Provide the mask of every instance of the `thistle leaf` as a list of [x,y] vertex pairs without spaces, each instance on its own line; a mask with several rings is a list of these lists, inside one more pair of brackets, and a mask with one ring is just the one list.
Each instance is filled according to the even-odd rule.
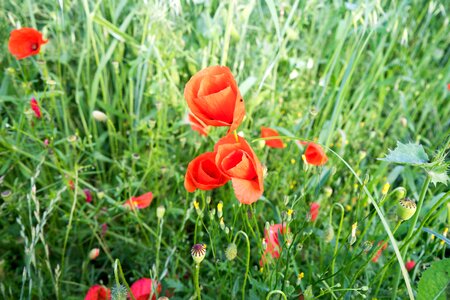
[[424,166],[428,163],[429,159],[422,145],[414,144],[412,143],[404,144],[398,141],[397,146],[394,150],[389,150],[389,152],[385,158],[379,158],[381,160],[393,163],[412,165],[420,166]]

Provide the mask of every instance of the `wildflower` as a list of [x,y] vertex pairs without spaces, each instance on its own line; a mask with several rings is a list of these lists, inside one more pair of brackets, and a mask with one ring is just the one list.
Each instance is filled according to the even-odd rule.
[[409,220],[415,213],[417,208],[415,202],[407,198],[400,200],[397,205],[397,214],[400,219],[404,221]]
[[414,260],[409,260],[411,261],[407,261],[405,264],[406,269],[411,272],[412,268],[413,270],[416,264]]
[[110,290],[106,287],[101,285],[95,285],[91,287],[90,287],[84,299],[85,300],[110,300],[111,298],[111,294]]
[[235,259],[237,255],[237,247],[235,243],[230,243],[227,248],[226,247],[225,254],[226,258],[230,261]]
[[107,121],[108,118],[106,114],[100,111],[96,110],[95,109],[92,113],[93,118],[98,121],[101,122],[103,122]]
[[161,284],[149,278],[140,278],[140,279],[136,281],[131,285],[130,289],[132,294],[136,300],[150,300],[148,299],[156,300],[156,294],[161,292]]
[[42,33],[32,28],[22,28],[20,29],[16,29],[11,32],[9,41],[8,48],[11,54],[15,56],[19,60],[30,56],[37,55],[40,51],[40,47],[48,41],[43,39]]
[[314,222],[317,218],[319,213],[319,209],[320,207],[319,203],[315,202],[314,202],[310,204],[310,210],[309,214],[311,222]]
[[309,143],[305,151],[305,159],[307,163],[312,165],[319,166],[324,165],[328,160],[328,159],[320,145],[313,143]]
[[235,194],[240,203],[246,204],[250,204],[258,200],[263,193],[264,189],[263,182],[263,168],[258,158],[251,147],[244,138],[238,136],[237,141],[232,134],[229,134],[217,142],[214,149],[217,154],[215,160],[217,166],[222,173],[231,179]]
[[352,245],[356,242],[356,234],[357,226],[357,222],[355,222],[352,226],[351,236],[349,238],[349,244]]
[[164,217],[165,211],[165,207],[163,205],[159,205],[161,206],[158,206],[156,213],[158,219],[162,219]]
[[387,248],[388,244],[385,242],[381,241],[378,243],[378,247],[380,247],[377,251],[375,255],[372,259],[373,262],[376,263],[384,250]]
[[287,221],[291,221],[292,219],[292,215],[294,214],[294,210],[290,209],[288,209],[286,213],[287,215]]
[[41,116],[41,111],[38,103],[36,99],[34,98],[33,97],[30,101],[30,105],[32,110],[33,110],[35,115],[37,119],[41,118],[42,114]]
[[123,204],[123,206],[132,209],[136,208],[141,209],[148,207],[152,202],[153,198],[153,196],[152,192],[149,192],[137,197],[132,197]]
[[282,250],[282,246],[280,245],[279,238],[279,234],[285,234],[286,232],[286,225],[284,224],[276,224],[271,226],[270,225],[269,229],[265,229],[265,236],[263,241],[266,245],[265,251],[260,261],[260,265],[263,266],[266,261],[266,257],[268,254],[273,258],[279,258]]
[[89,189],[84,189],[83,191],[85,195],[86,201],[86,202],[91,203],[92,201],[92,195]]
[[223,203],[221,200],[217,205],[217,214],[218,218],[222,218],[223,212]]
[[219,223],[221,229],[224,230],[225,228],[224,220],[223,217],[221,217]]
[[390,188],[390,184],[387,182],[386,182],[383,187],[381,193],[383,194],[381,195],[386,195],[388,192]]
[[242,121],[245,115],[245,109],[244,102],[241,96],[236,82],[228,67],[222,66],[212,66],[204,69],[194,75],[185,86],[184,95],[188,105],[193,115],[207,125],[214,126],[230,126],[229,132],[234,131]]
[[220,171],[216,165],[215,161],[216,157],[216,153],[212,152],[207,152],[198,156],[193,160],[189,163],[185,177],[184,186],[188,192],[193,192],[197,189],[204,190],[210,190],[221,186],[228,182],[229,178]]
[[205,136],[207,136],[209,131],[209,126],[208,126],[202,121],[193,115],[194,114],[189,113],[188,116],[188,120],[192,130],[197,131],[200,135]]
[[95,248],[91,249],[88,256],[90,260],[94,260],[99,256],[100,250],[99,248]]
[[108,227],[107,223],[102,223],[101,228],[101,235],[104,236],[105,236],[105,235],[107,231]]
[[68,137],[67,136],[67,141],[71,143],[75,143],[77,141],[77,137],[76,135],[72,135]]
[[191,253],[192,257],[196,264],[200,264],[204,259],[206,255],[206,244],[195,244],[191,249]]
[[74,191],[75,187],[73,180],[69,179],[68,182],[69,187],[72,191],[73,189]]
[[[280,136],[276,130],[266,127],[261,127],[261,137],[264,138]],[[281,139],[268,139],[270,140],[265,140],[265,144],[269,147],[274,148],[284,148],[285,146],[282,141]]]

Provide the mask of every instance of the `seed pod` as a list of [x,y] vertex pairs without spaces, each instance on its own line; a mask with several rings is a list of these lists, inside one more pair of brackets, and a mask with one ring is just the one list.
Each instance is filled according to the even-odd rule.
[[400,219],[404,221],[408,220],[413,216],[416,211],[417,207],[415,202],[407,198],[400,200],[397,205],[397,214]]
[[206,245],[204,244],[196,244],[192,247],[191,252],[192,257],[196,264],[200,264],[204,259],[206,254]]

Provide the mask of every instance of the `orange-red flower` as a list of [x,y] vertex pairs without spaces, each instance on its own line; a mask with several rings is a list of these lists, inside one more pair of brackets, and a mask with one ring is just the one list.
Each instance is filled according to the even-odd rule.
[[263,266],[267,259],[266,256],[269,255],[274,259],[279,258],[282,250],[282,248],[279,241],[279,234],[285,234],[286,232],[286,224],[275,224],[271,226],[270,225],[269,230],[265,229],[264,236],[264,240],[266,244],[266,249],[260,261],[260,265]]
[[229,134],[217,142],[214,148],[215,152],[217,153],[215,162],[220,171],[231,179],[235,194],[238,200],[244,204],[250,204],[258,200],[264,191],[263,180],[263,169],[259,160],[253,150],[244,138],[231,134]]
[[106,287],[101,285],[95,285],[91,287],[90,287],[84,299],[87,300],[110,300],[111,298],[111,294],[110,290]]
[[310,206],[310,213],[309,211],[310,217],[310,219],[313,223],[317,218],[319,213],[319,209],[320,207],[319,203],[313,202]]
[[[261,127],[261,137],[264,138],[280,136],[276,130],[266,127]],[[276,148],[284,148],[285,146],[282,141],[281,139],[271,139],[269,140],[265,140],[265,144],[269,147]]]
[[317,144],[313,143],[309,143],[304,154],[307,162],[309,164],[317,166],[320,166],[324,164],[328,161],[328,159],[321,146]]
[[41,111],[38,103],[36,99],[34,98],[32,98],[30,102],[30,106],[32,110],[33,110],[35,115],[37,119],[41,118]]
[[43,39],[42,33],[32,28],[20,28],[12,31],[10,35],[9,43],[8,47],[11,54],[15,56],[18,59],[22,59],[33,55],[37,55],[40,51],[40,47],[48,41]]
[[192,130],[197,131],[200,135],[205,136],[207,136],[209,131],[209,127],[196,117],[193,114],[189,113],[188,117],[190,125]]
[[151,191],[147,193],[137,197],[132,197],[123,204],[126,207],[128,207],[132,209],[136,208],[141,209],[148,207],[151,203],[153,199],[153,195]]
[[228,182],[229,178],[223,174],[221,172],[216,165],[215,162],[216,152],[207,152],[200,155],[190,162],[188,166],[185,178],[184,186],[188,192],[194,192],[197,188],[201,190],[210,190],[221,186]]
[[414,268],[416,264],[414,260],[411,260],[407,262],[406,261],[405,266],[408,271],[411,271],[413,268],[414,270]]
[[156,294],[161,292],[161,284],[159,283],[158,282],[157,287],[158,288],[154,289],[154,285],[156,285],[156,281],[154,281],[149,278],[142,278],[134,282],[130,288],[133,295],[136,300],[149,300],[151,295],[152,295],[151,299],[154,300],[156,299]]
[[191,112],[206,125],[215,126],[229,126],[231,131],[235,130],[242,121],[245,115],[245,106],[236,82],[229,68],[222,66],[212,66],[204,69],[195,74],[188,82],[185,87],[184,95]]

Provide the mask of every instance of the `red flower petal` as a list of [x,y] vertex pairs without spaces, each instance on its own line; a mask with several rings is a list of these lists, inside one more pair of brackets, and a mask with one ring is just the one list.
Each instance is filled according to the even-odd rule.
[[41,45],[47,43],[47,40],[44,40],[40,32],[32,28],[22,28],[20,29],[14,30],[11,32],[8,46],[9,50],[12,55],[16,56],[17,59],[21,59],[25,58],[29,56],[36,55],[40,52]]
[[90,287],[84,299],[85,300],[107,300],[111,299],[111,294],[109,289],[101,285],[95,285],[91,287]]
[[319,211],[320,205],[318,203],[314,202],[310,204],[310,211],[311,221],[314,222],[316,220],[319,213]]
[[151,191],[147,193],[137,197],[133,197],[125,202],[123,205],[132,209],[134,209],[136,206],[138,209],[142,209],[148,207],[151,203],[153,199],[153,195]]
[[31,109],[34,111],[36,118],[41,118],[41,113],[39,105],[35,98],[32,98],[30,102]]
[[152,295],[152,300],[156,300],[156,293],[160,294],[161,290],[161,284],[158,284],[156,290],[153,290],[153,286],[156,282],[152,280],[149,278],[142,278],[134,282],[130,288],[132,293],[136,300],[148,300],[150,299],[150,295]]
[[312,165],[319,166],[323,165],[324,164],[328,161],[328,159],[320,145],[313,143],[309,143],[306,149],[305,154],[306,159],[307,163]]
[[[261,136],[262,138],[273,137],[279,136],[279,134],[276,130],[266,127],[261,127]],[[265,144],[269,147],[276,148],[284,148],[285,146],[282,141],[281,139],[271,139],[269,140],[265,140]]]

